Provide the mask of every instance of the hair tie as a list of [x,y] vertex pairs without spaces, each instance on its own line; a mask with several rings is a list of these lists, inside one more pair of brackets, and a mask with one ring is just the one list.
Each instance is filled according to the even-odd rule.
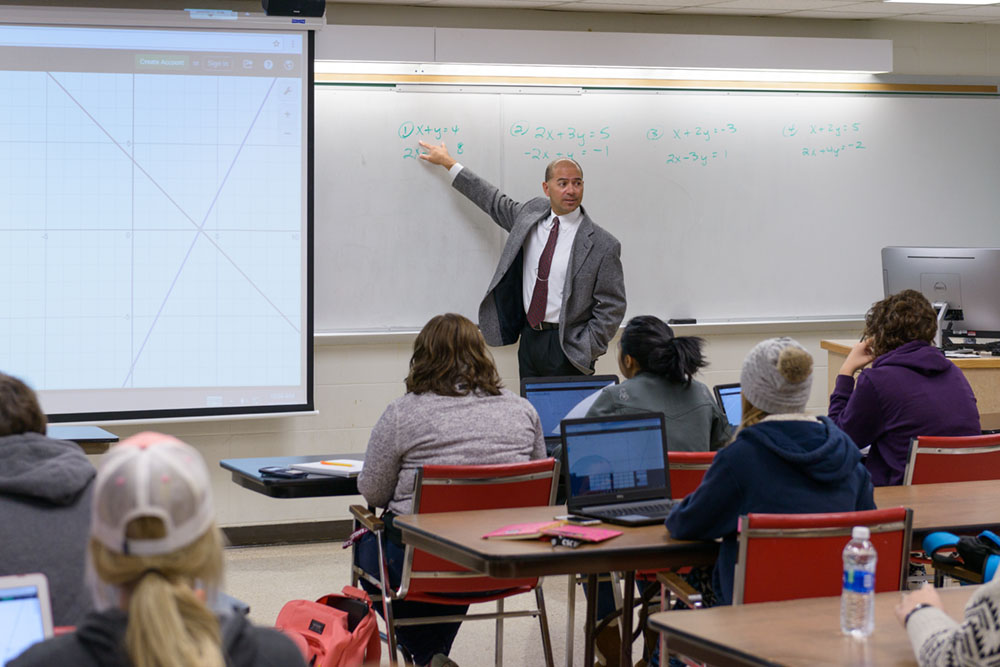
[[142,580],[146,575],[150,574],[154,574],[164,579],[169,581],[169,577],[165,573],[158,569],[154,568],[150,568],[141,572],[137,580]]

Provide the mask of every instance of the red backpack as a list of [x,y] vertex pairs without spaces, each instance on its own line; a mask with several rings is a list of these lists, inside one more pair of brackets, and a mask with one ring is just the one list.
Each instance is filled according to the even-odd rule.
[[369,597],[363,590],[350,586],[344,586],[342,595],[332,594],[321,597],[315,602],[304,600],[293,600],[286,603],[279,612],[275,625],[299,644],[303,639],[307,647],[303,654],[310,667],[358,667],[362,665],[378,665],[381,657],[380,639],[374,610]]

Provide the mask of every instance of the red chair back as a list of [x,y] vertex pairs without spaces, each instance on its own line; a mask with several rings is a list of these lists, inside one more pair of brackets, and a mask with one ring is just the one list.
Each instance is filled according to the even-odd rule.
[[869,511],[813,514],[749,514],[741,517],[739,527],[739,552],[733,596],[734,604],[840,595],[842,585],[842,550],[851,538],[851,529],[855,526],[869,526],[872,540],[878,556],[875,580],[876,592],[902,590],[906,580],[911,542],[912,510],[901,507]]
[[[467,466],[431,465],[423,466],[417,473],[413,509],[414,514],[550,505],[554,502],[559,464],[552,458],[521,463]],[[482,576],[470,576],[467,569],[454,563],[411,547],[407,547],[408,573],[405,567],[401,588],[406,588],[406,599],[416,601],[430,601],[457,604],[505,597],[513,593],[531,590],[538,582],[537,578],[515,579],[499,579]],[[481,593],[494,591],[499,594],[484,597]],[[469,593],[468,600],[455,595]],[[441,593],[450,594],[446,599],[441,599]],[[483,526],[484,532],[496,527]]]
[[919,436],[911,441],[909,456],[904,478],[904,485],[966,481],[995,480],[1000,479],[1000,434],[991,434],[959,437]]
[[716,452],[712,451],[706,452],[696,452],[668,451],[668,463],[671,493],[671,497],[675,499],[681,499],[693,492],[699,485],[715,457]]

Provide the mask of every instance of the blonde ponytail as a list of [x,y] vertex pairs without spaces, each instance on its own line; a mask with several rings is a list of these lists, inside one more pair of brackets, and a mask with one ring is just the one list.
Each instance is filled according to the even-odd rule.
[[[119,554],[111,551],[95,540],[91,540],[90,547],[95,570],[100,579],[121,589],[128,594],[128,625],[126,633],[126,647],[133,667],[225,667],[218,620],[194,590],[194,582],[199,581],[213,588],[217,587],[222,574],[222,543],[218,530],[214,526],[192,544],[167,555],[141,557]],[[130,539],[153,539],[163,532],[162,524],[157,518],[135,519],[129,526],[128,532]]]

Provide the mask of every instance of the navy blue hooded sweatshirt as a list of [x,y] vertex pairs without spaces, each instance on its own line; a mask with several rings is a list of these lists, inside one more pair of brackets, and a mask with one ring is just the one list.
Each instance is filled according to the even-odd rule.
[[870,475],[862,464],[859,450],[850,438],[826,417],[804,420],[799,416],[777,416],[741,431],[735,441],[718,453],[700,486],[674,509],[665,522],[671,536],[680,539],[723,539],[713,575],[713,585],[717,597],[723,604],[732,604],[734,569],[738,556],[737,525],[739,516],[750,513],[812,513],[868,510],[875,509]]

